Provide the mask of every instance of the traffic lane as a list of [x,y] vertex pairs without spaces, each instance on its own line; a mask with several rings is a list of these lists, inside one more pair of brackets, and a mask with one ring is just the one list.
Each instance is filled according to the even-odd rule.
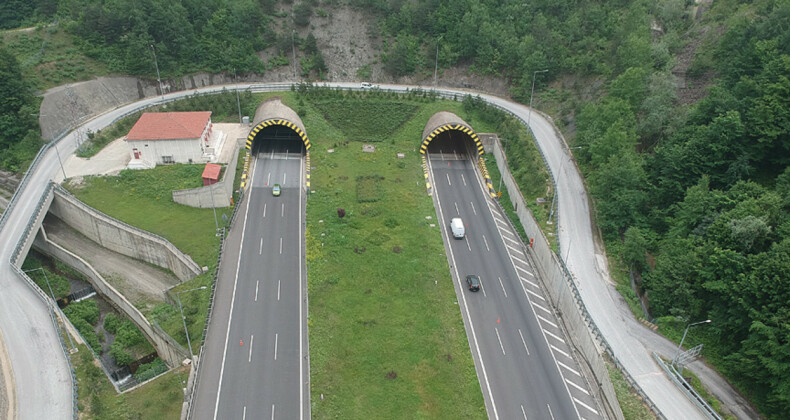
[[[484,304],[477,305],[470,303],[470,313],[477,324],[485,324],[477,327],[481,345],[486,347],[484,358],[498,354],[486,365],[491,365],[492,378],[497,378],[491,385],[494,392],[499,414],[506,417],[533,413],[540,416],[547,415],[549,405],[555,414],[577,417],[550,352],[540,331],[540,326],[519,287],[512,279],[517,277],[489,212],[483,194],[477,194],[474,188],[461,188],[465,179],[476,177],[473,165],[454,162],[448,166],[436,164],[437,179],[446,179],[449,188],[454,182],[458,188],[448,191],[445,187],[437,189],[443,208],[448,208],[446,201],[453,201],[451,212],[458,202],[463,203],[457,207],[469,223],[466,243],[451,243],[460,273],[480,274]],[[533,355],[539,359],[538,363],[519,360],[519,353],[527,357],[525,346],[527,342],[535,344]],[[536,386],[529,372],[537,372],[539,377],[551,378],[551,393],[546,388],[545,379],[541,380],[537,391],[527,391]],[[508,358],[511,354],[514,360],[504,363],[496,357]],[[484,212],[470,211],[474,207],[486,207]],[[515,383],[520,383],[521,392],[513,392]],[[461,274],[462,287],[466,291],[465,274]],[[513,401],[524,401],[524,404],[514,404]],[[504,368],[510,364],[515,365],[516,371],[511,367]],[[449,223],[449,216],[445,215],[445,222]],[[507,318],[507,327],[501,322]],[[475,302],[475,298],[470,298],[470,302]]]
[[[256,185],[262,174],[266,174],[272,161],[258,160],[250,197],[250,205],[262,218],[249,217],[242,260],[244,264],[239,268],[239,285],[238,306],[234,311],[244,315],[233,319],[230,336],[234,337],[229,346],[238,340],[237,349],[229,350],[225,377],[234,379],[223,384],[222,393],[228,392],[239,396],[234,403],[227,407],[222,403],[219,417],[238,415],[268,416],[273,407],[279,407],[279,413],[296,413],[299,408],[299,400],[292,397],[298,394],[300,380],[298,370],[299,317],[298,305],[280,305],[264,303],[266,298],[276,302],[278,281],[289,273],[298,280],[291,281],[283,292],[281,282],[279,291],[280,303],[284,298],[292,302],[299,298],[298,267],[298,242],[299,196],[294,194],[274,198],[269,187]],[[264,217],[263,208],[276,208],[279,203],[285,204],[297,213],[271,211]],[[299,160],[284,166],[299,166]],[[281,173],[277,168],[270,168],[274,173]],[[279,348],[287,348],[285,353]],[[291,237],[285,235],[290,231]]]

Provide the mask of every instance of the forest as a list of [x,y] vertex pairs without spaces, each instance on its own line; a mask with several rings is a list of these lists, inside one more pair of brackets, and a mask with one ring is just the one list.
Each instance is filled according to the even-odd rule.
[[[687,323],[711,318],[712,323],[694,332],[691,340],[706,345],[703,354],[769,418],[781,418],[790,408],[790,153],[790,0],[718,0],[696,20],[690,14],[693,1],[513,0],[351,0],[347,4],[368,14],[374,37],[381,42],[380,64],[391,77],[431,74],[436,56],[440,69],[464,65],[471,73],[505,78],[514,99],[526,104],[535,70],[549,70],[537,77],[536,92],[549,92],[559,115],[556,119],[572,145],[595,202],[596,218],[610,254],[617,254],[625,267],[635,271],[652,315],[659,321]],[[293,27],[307,28],[320,12],[344,5],[335,0],[277,1],[228,0],[120,1],[98,0],[11,0],[0,11],[0,30],[56,22],[67,31],[84,54],[107,65],[112,73],[151,76],[151,50],[155,49],[163,76],[176,76],[201,71],[265,72],[276,65],[287,65]],[[37,101],[23,67],[9,51],[0,46],[0,167],[21,171],[40,147],[36,122]],[[314,37],[293,40],[311,56],[305,77],[320,79],[323,60]],[[255,53],[273,46],[279,57],[264,63]],[[702,87],[700,98],[681,98],[679,88]]]

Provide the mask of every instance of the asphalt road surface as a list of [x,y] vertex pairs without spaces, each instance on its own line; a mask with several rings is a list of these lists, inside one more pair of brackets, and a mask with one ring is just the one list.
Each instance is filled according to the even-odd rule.
[[[590,419],[601,418],[596,404],[559,327],[549,304],[539,286],[522,245],[496,205],[487,198],[487,193],[479,179],[478,169],[465,150],[459,150],[446,143],[429,146],[429,165],[436,194],[437,208],[458,296],[489,417],[495,419]],[[466,237],[454,240],[448,226],[452,217],[461,217],[466,227]],[[478,293],[468,290],[466,280],[468,274],[480,275],[482,289]]]
[[[306,348],[302,341],[303,333],[302,300],[305,294],[303,287],[303,229],[304,191],[302,183],[303,159],[300,151],[288,151],[284,144],[263,143],[264,147],[255,154],[251,180],[247,192],[242,238],[235,278],[220,278],[221,282],[232,282],[234,289],[228,321],[219,331],[226,336],[222,352],[207,350],[203,359],[214,359],[215,363],[205,363],[206,370],[202,372],[197,397],[203,408],[195,411],[193,417],[199,419],[304,419],[306,405],[309,401],[305,363]],[[273,184],[281,185],[281,196],[272,196]],[[206,410],[206,400],[212,402]]]

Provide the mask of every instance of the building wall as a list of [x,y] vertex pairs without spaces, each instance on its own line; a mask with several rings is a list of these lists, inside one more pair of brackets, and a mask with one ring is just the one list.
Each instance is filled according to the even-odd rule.
[[[163,140],[127,140],[131,156],[134,158],[134,149],[137,148],[140,153],[140,159],[151,166],[172,163],[199,163],[204,162],[203,155],[203,149],[212,145],[208,144],[213,125],[210,118],[199,138]],[[173,162],[165,162],[162,156],[172,156]]]

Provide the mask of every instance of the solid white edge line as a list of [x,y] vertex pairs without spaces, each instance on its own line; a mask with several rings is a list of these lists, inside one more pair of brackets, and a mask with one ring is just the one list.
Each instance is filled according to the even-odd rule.
[[223,352],[222,363],[218,384],[217,396],[215,406],[215,410],[213,418],[217,419],[219,405],[226,358],[227,350],[229,342],[229,337],[238,281],[238,276],[243,249],[244,239],[246,231],[248,213],[253,191],[254,175],[257,170],[257,159],[256,159],[252,177],[248,186],[250,194],[247,198],[247,205],[245,211],[245,222],[243,228],[235,277],[234,281],[234,285],[229,315],[228,326],[226,332],[226,341]]
[[[485,383],[495,419],[499,419],[495,403],[482,356],[477,340],[472,318],[471,318],[465,297],[464,288],[462,283],[454,257],[446,229],[445,228],[444,233],[445,238],[453,265],[454,270],[460,287],[464,310],[466,313],[472,335],[472,339],[474,343],[480,365],[483,375],[483,379]],[[436,201],[441,220],[444,220],[443,216],[443,212],[441,208],[441,201],[438,195],[438,191],[436,191]],[[429,168],[429,172],[432,172],[432,166],[429,159],[427,159]],[[472,204],[473,212],[474,210],[474,205]]]

